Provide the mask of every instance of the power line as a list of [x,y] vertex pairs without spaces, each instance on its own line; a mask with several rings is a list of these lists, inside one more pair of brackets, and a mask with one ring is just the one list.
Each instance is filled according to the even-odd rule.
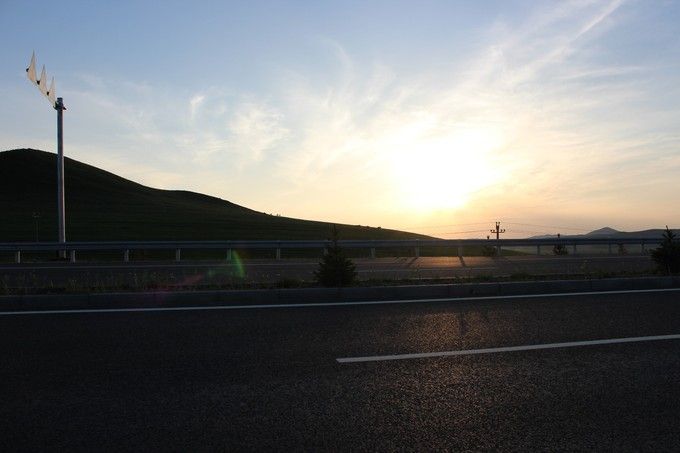
[[[551,231],[545,230],[541,231],[531,230],[522,230],[512,229],[512,233],[521,233],[547,235],[556,235],[554,231],[569,230],[567,231],[587,232],[591,230],[580,228],[561,226],[514,222],[503,222],[510,225],[546,228],[553,230]],[[435,229],[462,226],[486,225],[486,222],[472,222],[470,223],[444,224],[436,225],[428,225],[410,226],[400,227],[403,229]],[[452,235],[459,234],[482,233],[488,231],[484,229],[478,230],[471,230],[436,233],[439,234]],[[504,232],[499,230],[499,235]],[[490,233],[496,233],[495,229]]]
[[557,235],[554,233],[543,231],[521,230],[518,230],[514,229],[513,228],[512,233],[521,233],[532,234],[549,235],[553,235],[551,236]]
[[471,233],[484,232],[487,230],[470,230],[468,231],[464,231],[446,232],[442,234],[464,234]]
[[[432,228],[441,228],[462,226],[483,225],[487,224],[487,222],[475,222],[471,223],[442,224],[438,225],[418,225],[404,226],[400,228],[419,228],[423,229]],[[509,222],[503,222],[511,225],[527,226],[545,228],[568,230],[581,231],[590,231],[589,229],[583,228],[568,227],[564,226],[547,225],[535,224],[531,223]]]
[[416,228],[422,229],[437,228],[444,228],[462,226],[484,225],[488,223],[489,222],[478,222],[474,223],[462,223],[456,224],[434,225],[420,225],[408,226],[400,227],[405,229]]
[[506,222],[507,224],[514,225],[527,226],[545,228],[551,228],[560,230],[560,229],[564,230],[585,231],[589,231],[588,229],[558,226],[541,225],[535,224],[520,223],[512,222]]

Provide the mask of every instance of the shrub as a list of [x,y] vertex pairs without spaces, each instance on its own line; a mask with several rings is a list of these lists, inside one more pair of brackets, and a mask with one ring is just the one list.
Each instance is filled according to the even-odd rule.
[[483,256],[491,257],[495,257],[497,255],[497,251],[496,247],[487,245],[483,245],[481,252]]
[[351,285],[355,280],[357,276],[356,268],[354,264],[349,258],[345,257],[343,251],[339,245],[338,241],[339,235],[336,227],[333,225],[331,244],[326,246],[326,252],[322,260],[319,264],[319,268],[314,274],[315,278],[322,286],[331,287],[338,287]]
[[280,288],[298,288],[303,287],[303,282],[300,280],[292,278],[286,278],[278,281],[276,286]]
[[670,274],[675,274],[680,272],[680,241],[678,241],[676,234],[666,226],[666,230],[663,234],[661,246],[651,251],[651,256],[660,271]]
[[568,251],[567,247],[563,244],[555,244],[553,248],[553,254],[556,255],[568,255]]

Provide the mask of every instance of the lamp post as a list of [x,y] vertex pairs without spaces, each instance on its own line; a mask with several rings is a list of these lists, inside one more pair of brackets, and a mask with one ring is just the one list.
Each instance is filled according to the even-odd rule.
[[35,223],[35,241],[36,243],[39,242],[38,226],[38,222],[40,217],[40,213],[38,212],[33,212],[32,215],[33,218]]
[[[58,242],[62,244],[66,243],[65,234],[65,206],[64,183],[64,166],[63,143],[63,111],[66,110],[62,97],[56,98],[56,89],[53,77],[49,89],[47,86],[47,77],[44,64],[40,77],[36,77],[35,53],[33,53],[29,66],[26,70],[28,79],[37,86],[40,91],[47,99],[55,110],[57,110],[57,197],[58,219]],[[59,254],[61,258],[65,258],[65,250],[60,250]]]

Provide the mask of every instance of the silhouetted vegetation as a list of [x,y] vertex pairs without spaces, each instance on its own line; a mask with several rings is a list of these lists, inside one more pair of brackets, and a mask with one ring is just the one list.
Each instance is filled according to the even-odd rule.
[[484,245],[481,250],[481,255],[489,257],[493,257],[497,255],[497,248],[493,246],[488,245]]
[[319,269],[314,274],[316,281],[322,285],[328,287],[338,287],[351,285],[355,280],[357,276],[356,268],[353,262],[344,255],[343,251],[339,245],[339,236],[337,228],[333,225],[331,243],[326,248],[326,252],[322,260],[319,264]]
[[651,256],[660,271],[670,274],[675,274],[680,273],[680,242],[678,239],[676,234],[666,226],[666,230],[663,234],[663,239],[660,247],[651,251]]
[[[556,255],[568,255],[569,253],[567,248],[564,244],[560,243],[554,245],[553,250],[553,254]],[[561,235],[559,232],[557,235],[557,239],[561,239]]]
[[569,253],[567,247],[563,244],[555,244],[553,248],[553,254],[556,255],[568,255]]

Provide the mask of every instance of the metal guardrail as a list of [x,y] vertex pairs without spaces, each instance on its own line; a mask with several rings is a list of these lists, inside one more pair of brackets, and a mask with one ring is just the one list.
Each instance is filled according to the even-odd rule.
[[[276,250],[276,259],[281,259],[283,249],[323,249],[332,243],[328,240],[289,240],[285,241],[269,240],[230,240],[226,241],[120,241],[98,242],[28,242],[0,243],[0,252],[15,253],[15,262],[20,263],[22,252],[40,252],[63,251],[68,252],[71,263],[76,261],[76,252],[95,251],[121,251],[125,262],[129,261],[130,250],[175,250],[175,261],[181,261],[181,250],[225,250],[227,260],[232,259],[232,250],[265,249]],[[479,246],[494,247],[499,255],[502,248],[515,247],[536,247],[536,253],[540,256],[542,247],[552,247],[559,245],[572,248],[572,253],[576,254],[578,246],[593,245],[607,245],[609,254],[613,253],[612,246],[640,245],[640,252],[645,254],[647,246],[660,244],[661,239],[628,237],[630,238],[584,238],[506,239],[495,240],[485,239],[435,239],[413,240],[343,240],[338,242],[341,247],[349,249],[370,249],[371,257],[375,258],[377,248],[399,249],[414,248],[414,256],[419,257],[421,247],[433,248],[457,248],[457,256],[463,256],[464,247]]]

